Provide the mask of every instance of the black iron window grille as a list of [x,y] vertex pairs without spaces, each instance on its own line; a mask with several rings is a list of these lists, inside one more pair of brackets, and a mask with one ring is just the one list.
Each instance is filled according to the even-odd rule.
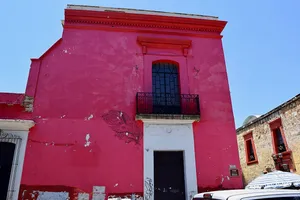
[[137,115],[145,114],[149,114],[164,115],[162,114],[171,115],[200,115],[199,102],[199,96],[194,94],[180,94],[179,73],[179,68],[177,64],[169,62],[155,62],[152,66],[152,92],[146,93],[142,92],[137,94],[136,98],[137,104]]
[[153,108],[155,113],[166,112],[172,114],[180,114],[180,97],[179,93],[180,93],[178,66],[173,63],[163,62],[153,63],[152,70],[152,89],[153,95],[152,93],[153,103],[154,107]]
[[249,140],[245,143],[247,143],[248,153],[248,159],[249,161],[253,161],[256,160],[252,144],[252,142],[253,141]]
[[286,151],[286,147],[284,143],[284,142],[280,128],[276,128],[275,131],[275,137],[277,149],[278,153],[281,153]]

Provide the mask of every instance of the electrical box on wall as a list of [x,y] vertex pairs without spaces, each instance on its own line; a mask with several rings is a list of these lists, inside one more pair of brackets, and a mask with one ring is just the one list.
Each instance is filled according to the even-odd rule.
[[239,172],[237,168],[236,169],[236,165],[230,165],[229,170],[230,168],[230,176],[233,177],[238,177],[239,176]]
[[230,169],[230,176],[234,177],[238,177],[239,176],[239,172],[238,169]]

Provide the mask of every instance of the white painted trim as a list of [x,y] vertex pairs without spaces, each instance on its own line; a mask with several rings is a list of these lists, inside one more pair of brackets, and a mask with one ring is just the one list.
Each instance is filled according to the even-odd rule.
[[23,131],[27,131],[32,127],[35,125],[34,121],[30,120],[26,120],[12,119],[0,119],[0,129],[2,130],[6,130]]
[[96,6],[78,5],[74,5],[68,4],[66,9],[81,10],[100,11],[104,12],[105,11],[116,11],[120,12],[138,14],[151,15],[166,16],[175,17],[192,18],[197,19],[201,19],[218,20],[218,17],[212,16],[203,15],[193,14],[178,13],[172,12],[157,11],[149,10],[136,9],[122,8],[104,7],[100,6]]
[[144,123],[153,124],[169,125],[176,124],[182,124],[180,125],[187,124],[193,124],[191,123],[196,122],[196,120],[189,120],[181,119],[183,120],[179,119],[181,120],[175,119],[142,119],[140,120],[144,122]]
[[[14,156],[13,160],[13,164],[17,163],[18,164],[16,168],[12,168],[11,173],[10,181],[8,190],[14,190],[14,192],[10,195],[12,196],[8,196],[7,200],[17,200],[20,188],[22,173],[23,167],[28,136],[29,129],[34,126],[34,122],[31,120],[20,120],[4,119],[0,119],[0,141],[6,141],[11,142],[16,144]],[[12,139],[7,139],[9,138],[17,138],[21,139],[21,141],[17,143],[16,140]],[[14,182],[12,186],[12,183],[14,177]]]
[[144,199],[149,200],[154,200],[154,195],[148,197],[150,198],[145,197],[147,190],[148,185],[146,183],[146,179],[151,179],[153,184],[152,189],[154,194],[154,151],[183,151],[184,153],[185,182],[186,190],[186,200],[190,200],[191,194],[197,193],[197,179],[195,158],[194,143],[193,128],[192,124],[158,124],[144,123]]

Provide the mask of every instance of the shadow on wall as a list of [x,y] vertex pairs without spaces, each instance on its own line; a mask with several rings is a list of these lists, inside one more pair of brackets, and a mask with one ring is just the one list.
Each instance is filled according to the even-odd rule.
[[[223,187],[221,184],[215,187],[198,187],[198,193],[207,192],[221,190],[230,190],[239,189],[235,187],[236,188],[227,188]],[[241,187],[240,189],[242,189]]]
[[214,191],[221,190],[228,190],[243,189],[244,187],[244,176],[242,173],[242,177],[243,185],[242,184],[241,188],[238,188],[231,184],[228,185],[230,186],[224,187],[224,181],[230,181],[230,177],[228,176],[220,176],[216,178],[216,186],[206,187],[199,187],[198,185],[198,193]]
[[246,184],[247,186],[244,174],[242,172],[242,176],[243,188],[245,188]]

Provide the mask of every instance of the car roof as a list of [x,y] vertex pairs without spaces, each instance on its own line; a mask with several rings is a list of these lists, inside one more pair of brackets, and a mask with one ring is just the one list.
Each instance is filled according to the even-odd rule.
[[299,190],[283,189],[251,189],[241,189],[237,190],[224,190],[208,192],[200,193],[194,196],[194,197],[203,198],[203,195],[206,194],[212,194],[212,198],[215,199],[226,199],[234,197],[239,198],[251,197],[255,196],[266,195],[272,195],[291,194],[295,194],[300,195],[300,191]]

